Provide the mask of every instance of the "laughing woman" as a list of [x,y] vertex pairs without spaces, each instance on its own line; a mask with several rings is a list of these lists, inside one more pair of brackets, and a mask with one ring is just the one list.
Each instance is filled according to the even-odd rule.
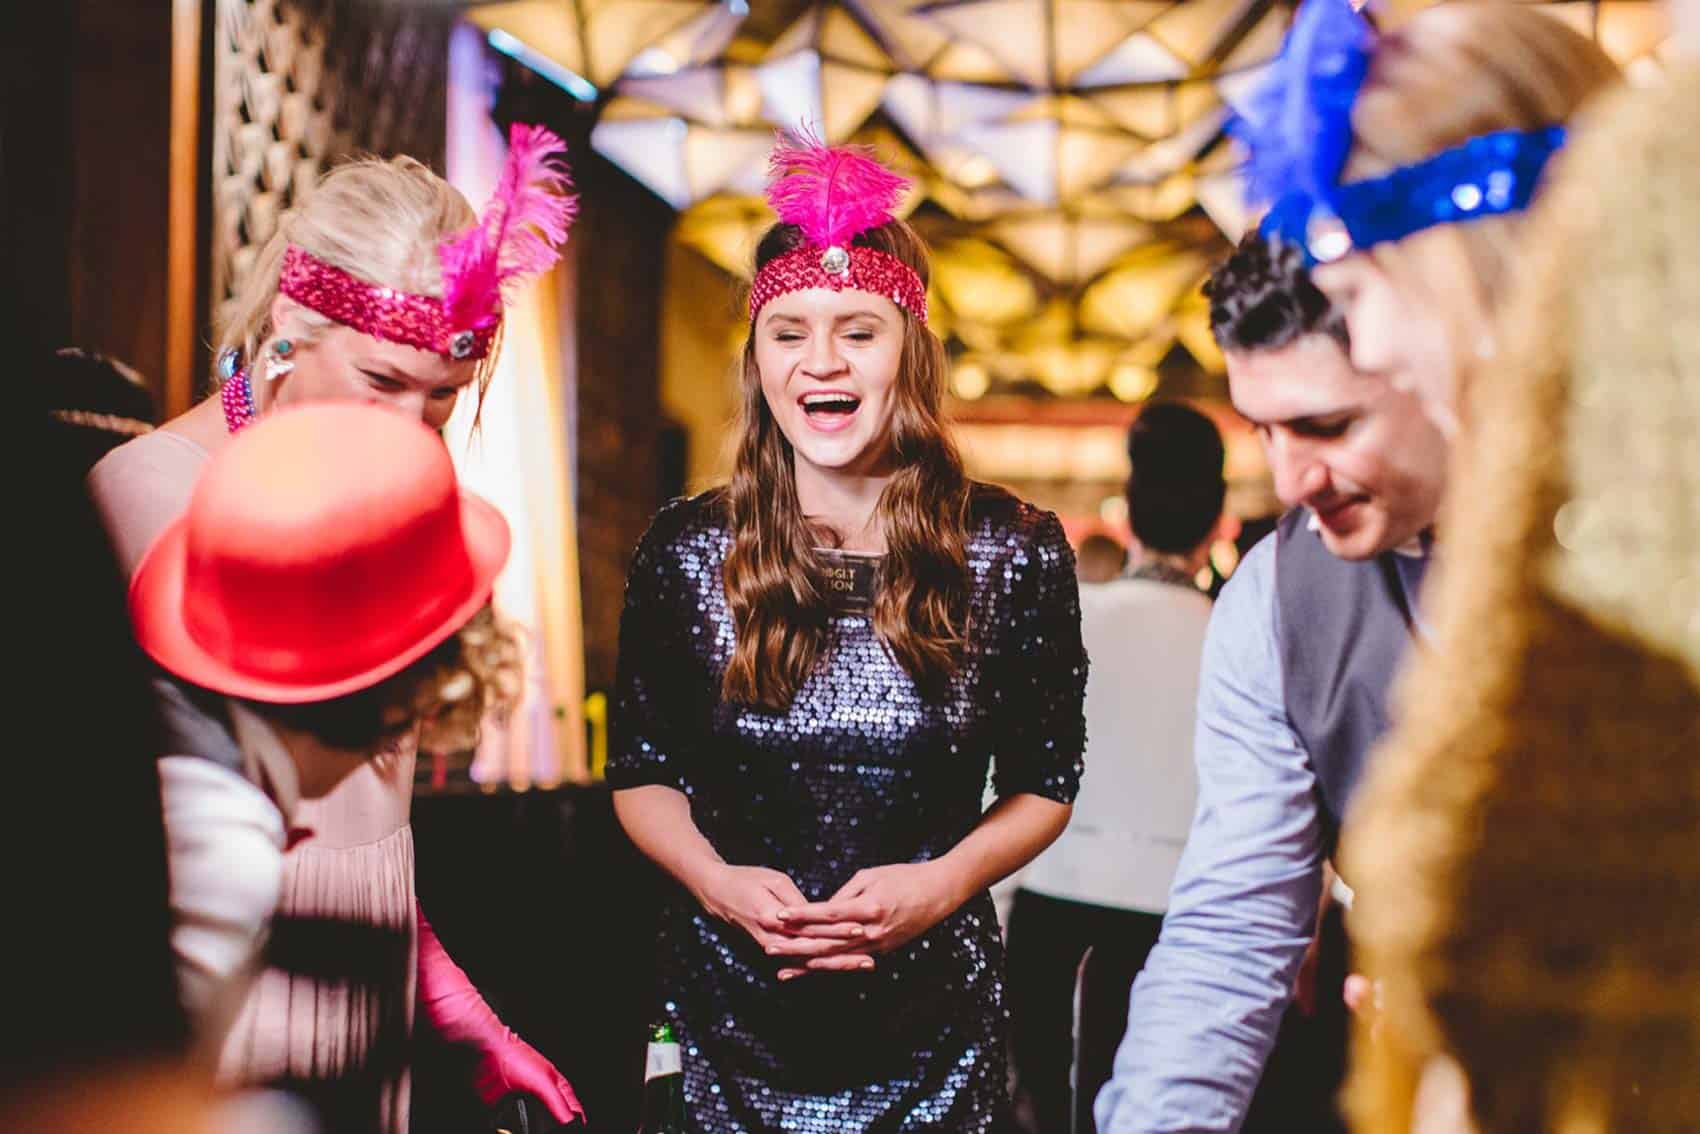
[[[803,143],[780,146],[770,198],[782,219],[759,244],[742,381],[743,429],[730,485],[663,510],[635,554],[623,617],[616,738],[608,773],[619,818],[635,843],[680,883],[662,914],[661,1009],[682,1035],[691,1129],[707,1131],[989,1130],[1006,1108],[1002,946],[987,886],[1028,862],[1064,829],[1082,770],[1084,665],[1072,555],[1056,517],[968,478],[940,422],[944,350],[926,324],[926,249],[890,210],[905,183],[861,154]],[[988,766],[999,801],[981,812]]]

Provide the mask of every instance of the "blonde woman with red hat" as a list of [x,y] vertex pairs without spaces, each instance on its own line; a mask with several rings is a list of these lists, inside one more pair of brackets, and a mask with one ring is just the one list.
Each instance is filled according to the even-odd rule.
[[[507,289],[555,263],[575,210],[559,139],[542,127],[514,126],[506,168],[489,207],[477,216],[457,191],[412,159],[354,161],[330,172],[260,252],[221,336],[218,392],[160,429],[114,450],[90,473],[90,487],[125,567],[131,570],[165,525],[184,510],[201,469],[235,446],[240,433],[282,409],[317,402],[371,403],[439,430],[469,386],[481,395],[492,373]],[[303,799],[293,819],[314,835],[284,857],[277,909],[293,926],[335,926],[341,938],[306,940],[295,955],[258,973],[221,1064],[231,1081],[325,1083],[358,1074],[379,1080],[383,1130],[406,1130],[409,1092],[404,1057],[416,1005],[443,1039],[475,1049],[479,1094],[492,1104],[514,1083],[524,1083],[564,1123],[580,1113],[570,1088],[546,1059],[501,1026],[437,939],[416,903],[410,809],[416,744],[407,733],[376,758],[360,760],[318,799]],[[231,710],[191,677],[157,682],[174,754],[207,758],[209,770],[247,770],[251,710]],[[401,635],[406,612],[350,582],[321,592],[322,616],[365,628],[361,639],[376,647]],[[200,622],[196,633],[224,635],[230,626]],[[326,449],[302,460],[333,463],[342,455]],[[341,482],[350,495],[361,491],[354,477]]]

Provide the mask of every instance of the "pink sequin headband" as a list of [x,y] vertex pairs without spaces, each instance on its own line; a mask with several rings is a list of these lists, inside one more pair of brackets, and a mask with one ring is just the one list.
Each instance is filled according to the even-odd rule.
[[459,360],[482,358],[488,354],[497,326],[455,328],[448,322],[441,299],[374,285],[311,255],[298,247],[291,245],[285,253],[278,291],[323,316],[379,339],[402,343]]
[[507,158],[493,197],[475,226],[439,244],[443,298],[410,293],[368,282],[293,245],[285,253],[279,280],[279,292],[328,318],[379,339],[406,344],[459,361],[486,357],[501,322],[504,298],[520,280],[548,271],[558,260],[577,208],[560,138],[546,128],[516,123],[511,128]]
[[750,319],[753,325],[762,307],[779,296],[803,289],[859,290],[888,298],[925,325],[927,318],[927,289],[914,269],[888,253],[851,243],[857,235],[888,222],[908,181],[882,166],[865,147],[829,148],[806,134],[780,137],[770,161],[770,182],[766,197],[781,221],[799,227],[807,243],[772,259],[758,271],[750,292]]

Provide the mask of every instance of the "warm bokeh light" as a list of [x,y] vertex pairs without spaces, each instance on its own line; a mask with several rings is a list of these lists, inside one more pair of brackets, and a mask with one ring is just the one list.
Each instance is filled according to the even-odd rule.
[[[485,398],[462,397],[444,434],[463,484],[495,504],[509,523],[513,542],[509,561],[496,583],[494,599],[497,612],[519,626],[527,653],[524,694],[507,725],[486,727],[472,770],[478,782],[522,788],[588,778],[584,738],[584,659],[572,466],[567,451],[567,414],[575,379],[562,355],[559,288],[567,285],[570,269],[564,266],[508,301],[504,320],[502,352]],[[458,35],[452,47],[447,160],[449,179],[473,201],[490,196],[506,153],[502,132],[490,121],[488,80],[476,36]]]
[[1232,540],[1222,539],[1213,543],[1209,553],[1209,557],[1217,572],[1225,578],[1231,576],[1238,565],[1240,556],[1238,548]]
[[1008,253],[985,241],[963,240],[939,246],[933,267],[933,282],[950,309],[959,317],[992,325],[1003,325],[1031,315],[1037,306],[1037,290],[1033,281]]
[[1116,364],[1112,370],[1109,381],[1110,390],[1120,400],[1126,402],[1137,402],[1149,397],[1158,384],[1158,376],[1153,369],[1131,362],[1124,361]]
[[991,378],[987,368],[981,363],[971,360],[963,360],[955,366],[952,376],[952,388],[957,396],[966,400],[975,400],[983,396],[990,388]]

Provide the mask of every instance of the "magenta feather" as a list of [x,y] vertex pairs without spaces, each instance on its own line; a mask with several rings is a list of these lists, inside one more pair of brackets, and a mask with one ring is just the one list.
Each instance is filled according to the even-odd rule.
[[438,246],[444,283],[444,310],[452,327],[485,329],[499,321],[504,294],[524,278],[543,273],[555,265],[577,211],[570,172],[563,155],[564,142],[546,127],[515,123],[510,130],[508,154],[495,191],[477,225]]
[[766,198],[781,220],[799,227],[811,243],[822,247],[847,246],[856,235],[890,221],[909,180],[882,166],[868,146],[828,147],[805,131],[779,136],[770,161],[770,181]]

